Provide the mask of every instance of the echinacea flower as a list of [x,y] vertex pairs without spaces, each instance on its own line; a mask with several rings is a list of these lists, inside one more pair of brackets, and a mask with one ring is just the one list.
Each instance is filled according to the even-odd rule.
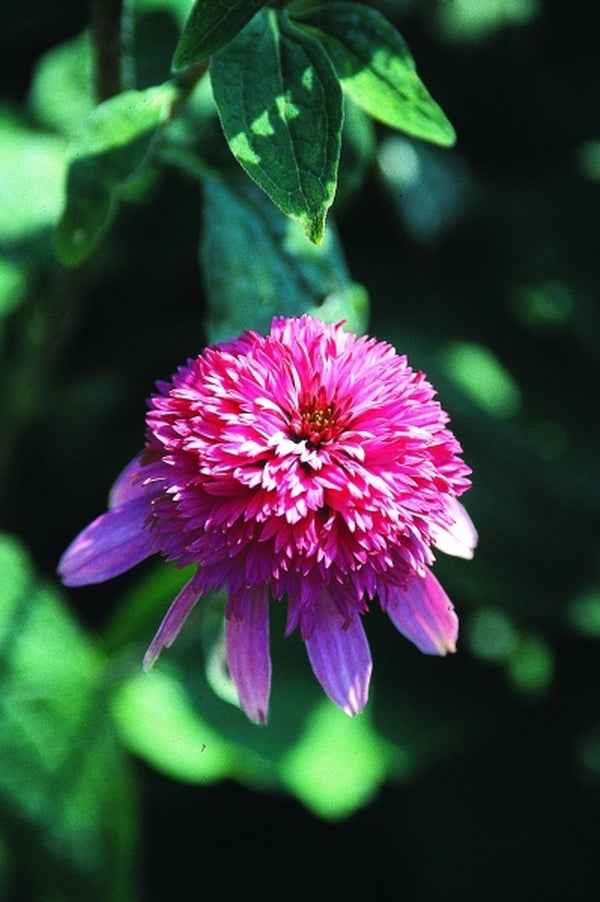
[[252,721],[265,722],[270,694],[269,609],[271,600],[287,599],[287,636],[298,626],[314,672],[330,699],[350,715],[359,712],[367,702],[372,661],[361,618],[375,597],[396,627],[425,653],[442,654],[454,650],[459,625],[450,600],[430,570],[434,560],[432,547],[470,559],[477,540],[475,529],[457,498],[469,487],[469,471],[430,383],[387,343],[304,316],[274,319],[268,336],[246,331],[237,339],[211,347],[182,367],[150,397],[145,447],[118,478],[110,494],[109,510],[84,529],[62,556],[58,569],[65,585],[74,586],[109,580],[156,552],[180,566],[195,564],[194,575],[175,598],[145,656],[144,665],[150,668],[163,648],[171,645],[198,599],[212,589],[227,589],[225,644],[227,664],[243,709]]

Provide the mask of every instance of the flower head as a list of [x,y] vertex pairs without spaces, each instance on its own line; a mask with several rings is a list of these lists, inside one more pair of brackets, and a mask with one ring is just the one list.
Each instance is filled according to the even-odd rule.
[[149,401],[145,449],[125,468],[112,489],[108,511],[84,529],[63,555],[58,568],[65,584],[72,586],[107,580],[157,552],[181,566],[195,564],[195,573],[173,602],[146,654],[145,667],[151,666],[164,646],[170,646],[197,600],[211,589],[227,589],[225,636],[227,663],[243,708],[253,721],[266,721],[270,690],[269,603],[287,599],[287,635],[298,626],[315,674],[330,698],[351,715],[366,705],[372,662],[361,619],[375,597],[398,629],[426,653],[444,654],[455,649],[458,623],[451,603],[432,573],[433,547],[469,559],[477,541],[476,531],[458,498],[469,486],[469,471],[430,383],[388,344],[306,316],[275,319],[267,336],[248,331],[233,341],[213,346],[178,370],[169,383],[160,383]]

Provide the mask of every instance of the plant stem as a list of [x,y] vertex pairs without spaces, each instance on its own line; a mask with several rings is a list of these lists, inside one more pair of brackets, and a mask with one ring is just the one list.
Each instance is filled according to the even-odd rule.
[[91,0],[91,28],[94,59],[94,78],[96,99],[99,103],[121,92],[123,83],[123,34],[124,0]]

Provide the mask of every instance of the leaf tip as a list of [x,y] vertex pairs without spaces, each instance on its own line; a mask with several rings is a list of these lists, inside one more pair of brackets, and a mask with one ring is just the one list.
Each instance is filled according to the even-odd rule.
[[170,71],[172,75],[179,75],[193,63],[200,61],[194,58],[193,54],[190,54],[186,45],[180,40],[177,45],[171,61]]
[[323,242],[325,230],[325,216],[318,214],[310,219],[306,225],[305,229],[305,233],[311,242],[317,246],[321,246]]
[[457,134],[454,128],[447,118],[444,123],[444,127],[440,131],[438,142],[440,146],[447,147],[453,147],[457,141]]

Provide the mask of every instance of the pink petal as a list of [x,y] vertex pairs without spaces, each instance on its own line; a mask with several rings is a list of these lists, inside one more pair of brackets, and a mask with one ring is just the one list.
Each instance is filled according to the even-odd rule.
[[61,557],[57,570],[64,584],[68,586],[77,586],[101,582],[118,575],[131,568],[153,553],[151,533],[144,527],[150,510],[148,498],[138,497],[103,514],[86,527],[73,541]]
[[325,596],[319,605],[314,629],[311,636],[305,640],[309,659],[313,670],[324,690],[331,700],[349,715],[359,713],[367,703],[372,666],[371,655],[359,614],[354,613],[351,620],[345,622],[329,597]]
[[380,602],[383,609],[387,612],[395,626],[423,652],[429,654],[444,655],[448,652],[454,652],[458,633],[458,621],[453,606],[445,592],[431,572],[427,570],[426,577],[413,576],[406,589],[388,586],[379,588]]
[[196,585],[194,576],[179,592],[169,608],[162,622],[143,659],[143,668],[147,671],[152,667],[164,647],[170,647],[176,638],[185,621],[198,600],[200,593]]
[[448,497],[446,507],[448,513],[452,520],[450,526],[444,527],[434,524],[430,527],[433,544],[444,553],[466,559],[472,559],[474,550],[478,541],[478,534],[467,512],[463,506],[456,498]]
[[[265,723],[267,719],[271,682],[271,662],[269,646],[269,595],[267,587],[259,586],[237,593],[235,603],[230,606],[235,613],[229,613],[226,622],[226,652],[228,668],[237,690],[240,703],[248,718],[256,723]],[[242,615],[237,614],[243,609]]]

